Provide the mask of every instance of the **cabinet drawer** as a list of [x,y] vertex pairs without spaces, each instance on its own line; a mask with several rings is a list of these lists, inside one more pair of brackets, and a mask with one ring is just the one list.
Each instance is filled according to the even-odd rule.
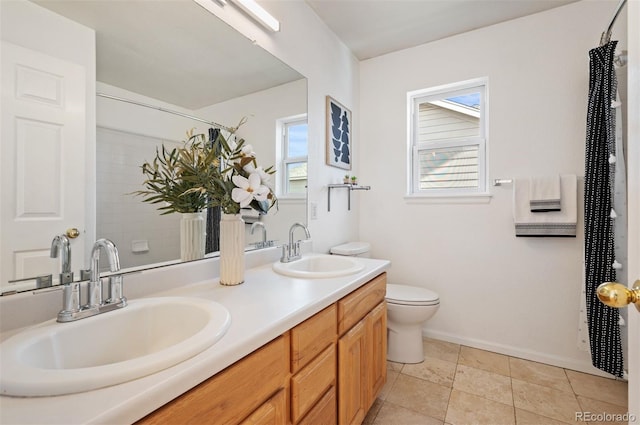
[[285,389],[282,389],[268,400],[240,424],[243,425],[279,425],[287,423],[286,408],[286,398]]
[[329,347],[291,379],[291,404],[292,420],[294,423],[301,419],[322,396],[330,387],[335,385],[336,381],[336,349],[335,344],[331,344]]
[[[279,389],[284,388],[289,374],[289,334],[287,333],[255,351],[241,360],[212,377],[140,420],[138,424],[205,424],[238,423],[257,409]],[[251,387],[251,393],[246,391]]]
[[291,330],[291,369],[292,373],[296,372],[307,364],[328,346],[335,342],[337,329],[337,309],[335,304],[332,305],[303,322]]
[[299,423],[299,425],[335,425],[337,421],[336,389],[333,385],[325,394],[322,398]]
[[341,336],[358,322],[385,298],[386,290],[386,273],[383,273],[365,285],[338,301],[338,332]]

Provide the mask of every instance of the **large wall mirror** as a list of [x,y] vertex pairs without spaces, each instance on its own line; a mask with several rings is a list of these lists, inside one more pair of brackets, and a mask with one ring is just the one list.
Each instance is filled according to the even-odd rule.
[[[95,175],[95,199],[88,198],[86,224],[81,230],[92,238],[106,237],[114,241],[119,250],[122,269],[138,269],[174,263],[180,259],[179,236],[179,214],[160,215],[156,205],[148,204],[130,193],[142,188],[143,177],[140,167],[144,161],[153,160],[157,145],[173,146],[181,144],[190,128],[205,134],[217,123],[230,127],[236,126],[244,116],[248,119],[235,134],[253,146],[259,165],[274,165],[277,171],[270,182],[277,191],[279,202],[265,217],[246,213],[248,247],[262,240],[262,230],[251,235],[250,225],[259,220],[265,225],[268,240],[284,242],[292,222],[306,222],[306,131],[307,85],[306,79],[191,0],[144,1],[78,0],[33,0],[28,6],[45,9],[96,31],[96,87],[95,107],[96,127],[95,164],[87,164],[88,176]],[[10,248],[3,247],[1,293],[33,289],[36,276],[52,274],[54,285],[60,270],[60,259],[51,259],[47,267],[18,267]],[[79,270],[88,267],[87,240],[81,244],[73,241],[72,271],[80,278]],[[3,208],[3,240],[13,212]],[[38,28],[38,22],[21,22],[26,28],[31,26],[46,37],[46,29]],[[68,197],[78,190],[77,181],[73,188],[59,188]],[[63,229],[56,228],[46,238],[50,240]],[[39,253],[48,252],[50,246],[40,246]],[[72,162],[72,166],[83,167],[82,162]],[[210,123],[193,120],[187,116],[199,118]]]

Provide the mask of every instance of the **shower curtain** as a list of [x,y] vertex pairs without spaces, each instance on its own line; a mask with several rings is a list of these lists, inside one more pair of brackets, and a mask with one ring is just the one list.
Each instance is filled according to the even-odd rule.
[[623,377],[623,361],[619,320],[620,316],[617,309],[606,306],[597,299],[596,290],[601,283],[616,280],[616,271],[613,267],[614,259],[614,235],[612,205],[615,165],[615,110],[612,106],[616,92],[616,79],[614,67],[614,58],[617,41],[612,41],[589,51],[590,63],[590,71],[585,164],[584,210],[585,216],[585,268],[586,280],[585,284],[587,315],[592,362],[595,367],[618,377]]
[[[205,253],[207,253],[219,251],[219,235],[220,231],[221,209],[220,207],[211,207],[206,210],[206,240]],[[213,143],[218,137],[220,131],[219,129],[209,128],[209,143]]]

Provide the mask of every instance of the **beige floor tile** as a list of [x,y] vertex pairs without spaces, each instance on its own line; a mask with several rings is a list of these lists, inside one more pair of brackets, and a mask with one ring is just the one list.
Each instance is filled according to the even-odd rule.
[[375,425],[443,425],[442,421],[416,412],[414,411],[386,401],[378,413],[378,414],[373,423]]
[[435,383],[449,387],[452,387],[457,364],[435,358],[425,357],[425,361],[417,364],[406,364],[403,368],[401,373],[429,381]]
[[628,408],[605,402],[599,400],[595,400],[580,396],[578,396],[578,401],[581,407],[583,414],[582,418],[586,419],[591,424],[615,424],[628,423],[629,421],[625,414],[628,413]]
[[519,425],[565,425],[568,423],[545,417],[528,411],[515,408],[516,416],[516,424]]
[[511,384],[511,379],[506,376],[462,365],[458,365],[455,376],[453,387],[454,389],[512,406],[513,402]]
[[464,346],[461,346],[458,363],[475,368],[499,374],[506,376],[510,376],[509,361],[509,357],[504,355]]
[[429,357],[451,362],[457,363],[460,350],[460,345],[458,344],[447,342],[429,338],[423,338],[423,344],[425,357]]
[[380,398],[376,398],[373,404],[367,413],[362,423],[364,425],[369,425],[373,424],[376,417],[384,403]]
[[400,372],[392,370],[388,366],[387,371],[387,377],[386,382],[379,394],[378,397],[384,401],[387,397],[400,373]]
[[516,358],[510,358],[510,369],[512,378],[527,382],[549,387],[566,392],[572,393],[573,391],[565,372],[564,369],[544,364]]
[[450,388],[406,375],[400,374],[397,378],[393,386],[386,399],[390,402],[417,412],[440,420],[444,420],[450,393]]
[[450,424],[455,425],[467,425],[476,424],[485,425],[489,424],[496,425],[500,425],[515,424],[514,411],[514,407],[478,396],[454,389],[452,392],[447,412],[445,421]]
[[566,372],[574,392],[578,395],[586,397],[591,399],[603,401],[620,406],[627,407],[627,398],[628,384],[625,382],[574,371],[568,370]]
[[389,370],[397,372],[400,372],[402,369],[404,365],[404,363],[399,363],[388,361],[387,362],[387,368],[388,372]]
[[514,403],[516,408],[521,409],[561,421],[571,423],[575,423],[576,413],[581,411],[581,410],[575,395],[551,388],[514,379],[512,379],[512,383]]

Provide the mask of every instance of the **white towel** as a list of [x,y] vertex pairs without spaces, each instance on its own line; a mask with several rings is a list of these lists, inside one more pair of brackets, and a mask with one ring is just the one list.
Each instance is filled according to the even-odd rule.
[[529,188],[529,179],[514,179],[514,203],[513,208],[516,236],[576,236],[577,216],[577,177],[573,175],[560,175],[561,211],[554,211],[543,213],[532,213],[530,209]]
[[560,178],[559,174],[554,176],[530,178],[529,185],[530,212],[538,212],[561,211],[561,189]]

